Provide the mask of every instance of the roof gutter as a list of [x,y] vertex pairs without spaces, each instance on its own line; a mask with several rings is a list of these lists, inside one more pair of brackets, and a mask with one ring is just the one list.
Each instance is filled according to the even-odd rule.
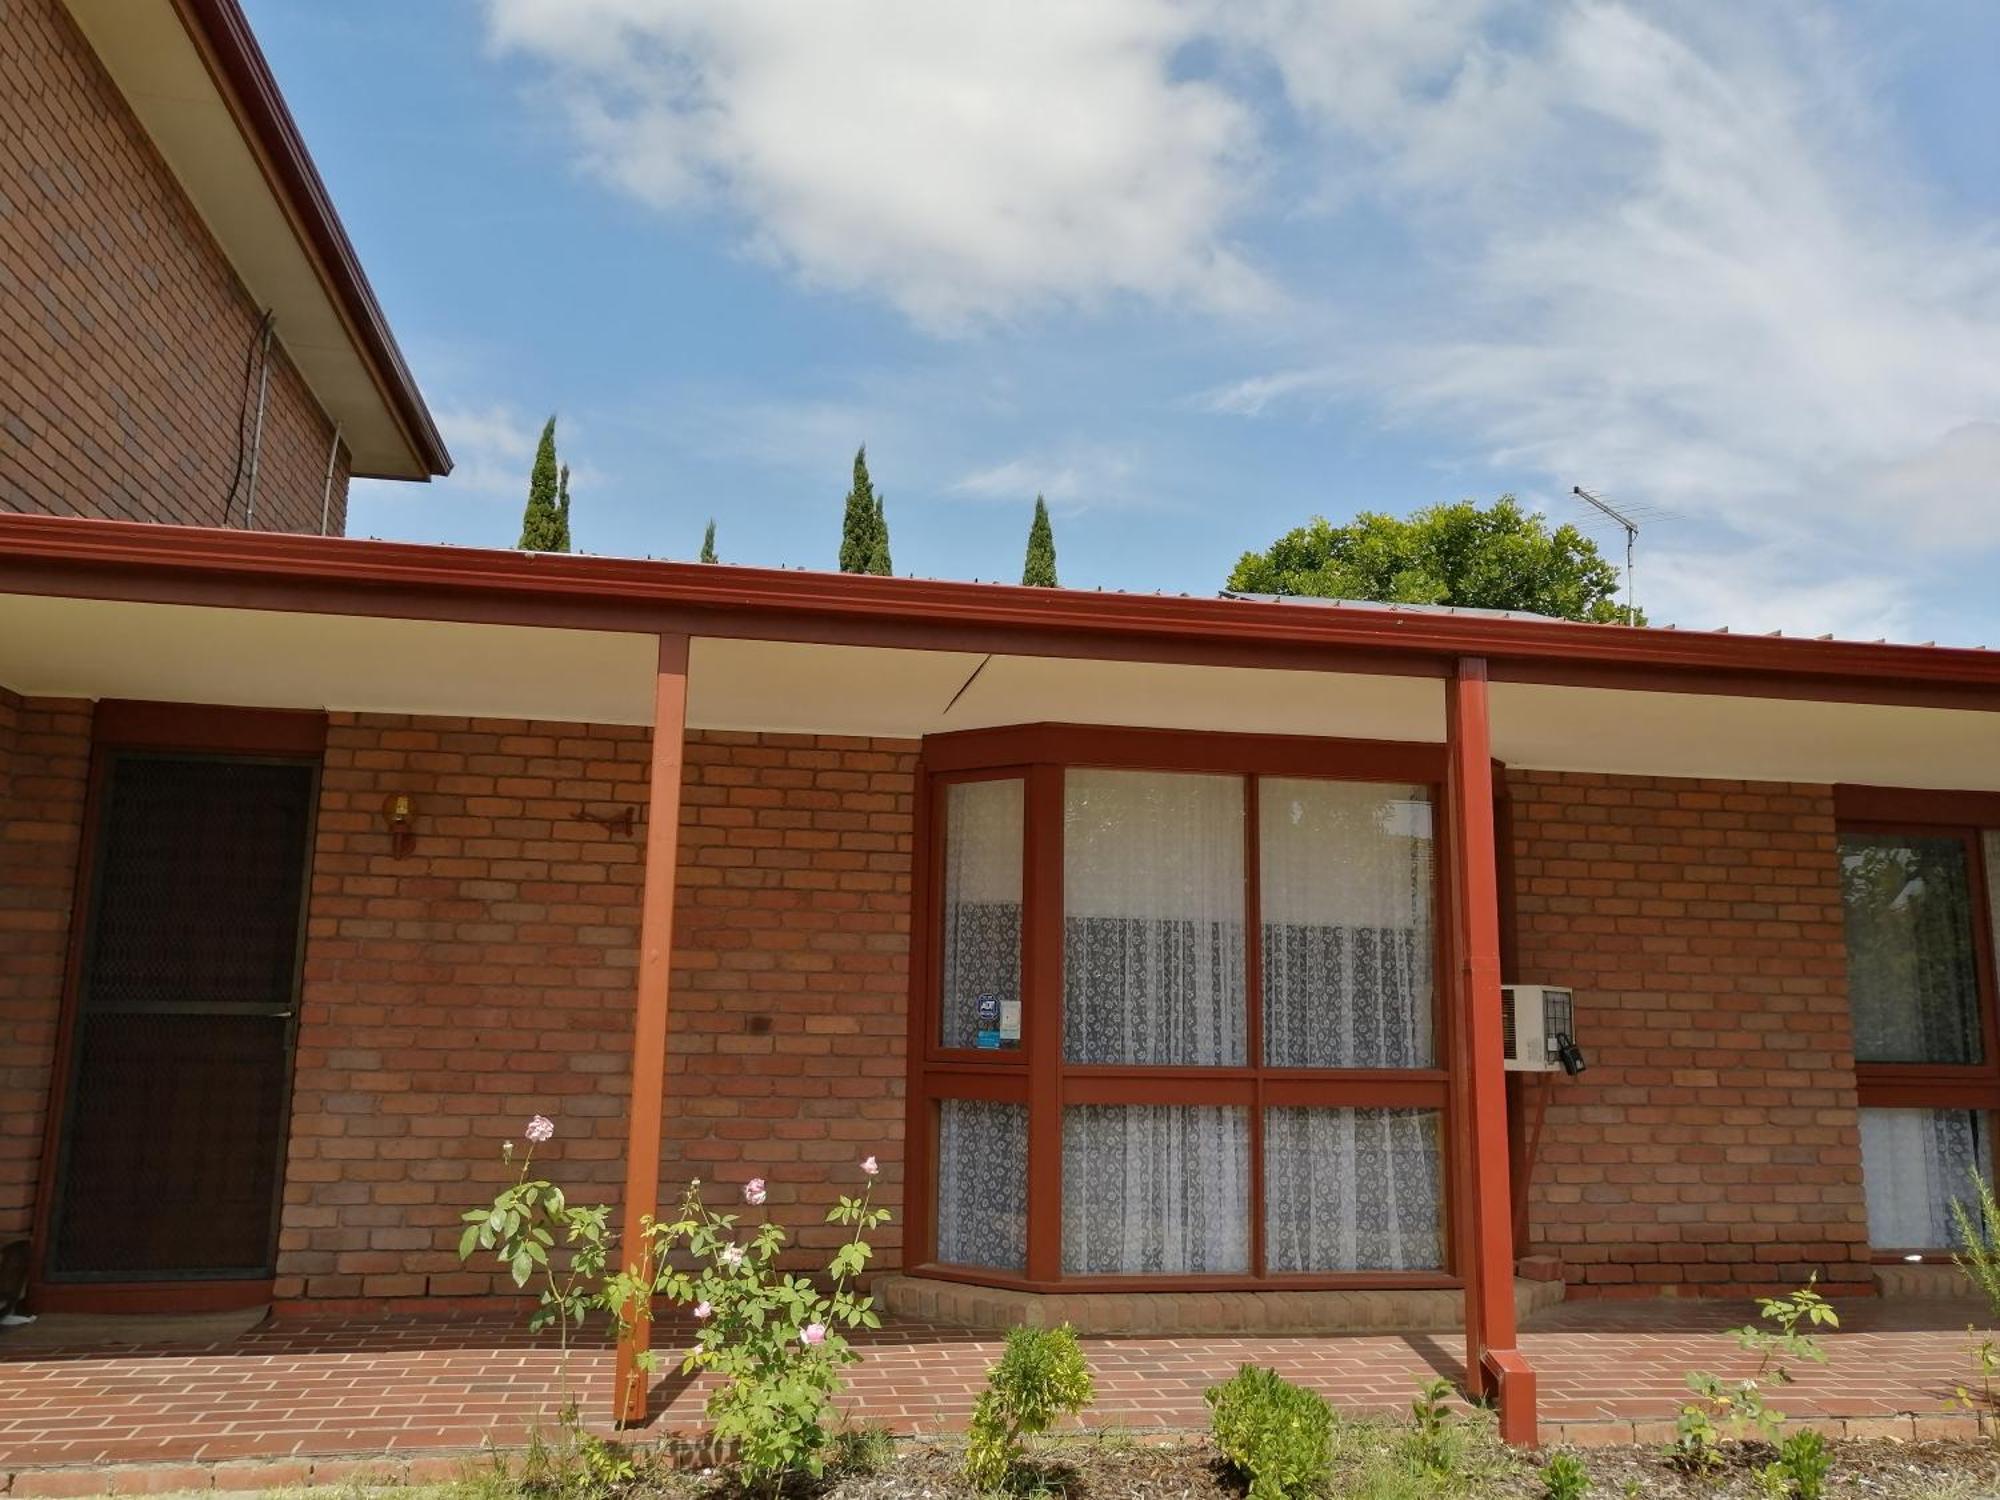
[[908,647],[1444,675],[1458,657],[1483,657],[1496,681],[2000,710],[2000,652],[1521,619],[1502,619],[923,580],[456,547],[0,513],[0,592],[624,631],[684,630],[697,634]]

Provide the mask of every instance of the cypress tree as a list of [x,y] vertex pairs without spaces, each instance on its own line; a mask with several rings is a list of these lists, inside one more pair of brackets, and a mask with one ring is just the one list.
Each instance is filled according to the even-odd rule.
[[718,559],[715,548],[715,537],[716,525],[711,517],[706,527],[699,557],[701,563],[716,563]]
[[1044,498],[1038,493],[1027,545],[1022,582],[1024,586],[1059,587],[1052,529]]
[[558,487],[558,544],[553,550],[568,553],[573,550],[570,523],[569,465],[563,464],[560,469]]
[[558,506],[561,488],[556,457],[555,438],[556,417],[552,415],[545,423],[531,471],[529,494],[524,513],[518,550],[568,552],[566,517]]
[[880,576],[890,576],[893,570],[891,558],[889,529],[885,514],[883,497],[878,494],[875,498],[874,511],[874,530],[865,571],[870,574]]
[[852,485],[846,498],[842,537],[839,554],[839,570],[848,573],[869,573],[875,549],[877,528],[881,525],[879,503],[874,493],[866,462],[864,444],[854,458]]

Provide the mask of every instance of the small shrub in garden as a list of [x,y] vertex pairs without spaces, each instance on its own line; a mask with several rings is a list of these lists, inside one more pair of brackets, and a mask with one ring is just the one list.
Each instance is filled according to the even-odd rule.
[[1977,1215],[1969,1212],[1961,1198],[1952,1198],[1950,1208],[1959,1244],[1952,1261],[1988,1300],[1996,1318],[2000,1318],[2000,1247],[1996,1247],[1996,1238],[2000,1238],[2000,1207],[1990,1183],[1975,1169],[1970,1175]]
[[1543,1471],[1543,1500],[1585,1500],[1589,1489],[1588,1470],[1579,1458],[1569,1453],[1558,1453],[1551,1457]]
[[977,1401],[970,1423],[965,1470],[968,1480],[983,1490],[1004,1485],[1022,1455],[1022,1437],[1042,1434],[1059,1416],[1076,1414],[1088,1406],[1094,1395],[1094,1384],[1073,1329],[1065,1325],[1050,1330],[1015,1327],[1009,1331],[1003,1356],[988,1374],[988,1388]]
[[1827,1353],[1812,1335],[1800,1332],[1800,1326],[1838,1328],[1839,1316],[1810,1283],[1788,1297],[1759,1299],[1760,1316],[1775,1329],[1753,1324],[1731,1331],[1741,1349],[1761,1356],[1754,1376],[1731,1384],[1707,1372],[1690,1372],[1686,1382],[1698,1399],[1682,1406],[1676,1425],[1677,1436],[1670,1452],[1686,1468],[1710,1470],[1720,1464],[1720,1445],[1726,1436],[1743,1436],[1753,1430],[1772,1442],[1785,1416],[1767,1404],[1762,1391],[1765,1379],[1782,1386],[1795,1380],[1787,1360],[1798,1359],[1825,1364]]
[[1460,1437],[1451,1421],[1446,1403],[1453,1389],[1448,1380],[1434,1379],[1421,1385],[1412,1405],[1413,1426],[1407,1438],[1407,1451],[1412,1464],[1423,1473],[1442,1478],[1451,1475],[1458,1467],[1462,1451]]
[[1825,1492],[1825,1483],[1833,1462],[1831,1450],[1819,1432],[1802,1430],[1789,1436],[1781,1446],[1775,1465],[1781,1472],[1791,1494],[1798,1500],[1821,1500]]
[[[717,1443],[731,1453],[745,1487],[774,1494],[791,1474],[825,1472],[833,1398],[845,1387],[839,1371],[859,1358],[838,1330],[881,1326],[870,1298],[856,1295],[851,1286],[873,1252],[865,1237],[891,1216],[871,1203],[875,1158],[861,1163],[868,1181],[859,1197],[842,1196],[826,1218],[852,1230],[827,1263],[825,1292],[810,1279],[778,1270],[776,1262],[788,1236],[775,1222],[739,1230],[737,1216],[717,1213],[703,1202],[699,1180],[690,1184],[673,1223],[648,1223],[640,1264],[607,1281],[603,1297],[624,1318],[649,1317],[656,1297],[690,1309],[700,1331],[681,1365],[682,1373],[711,1370],[723,1378],[705,1406]],[[764,1179],[751,1179],[742,1192],[746,1204],[760,1207],[768,1198]],[[639,1360],[641,1372],[657,1367],[653,1350]],[[674,1257],[693,1261],[694,1269],[682,1269]]]
[[1204,1396],[1211,1409],[1211,1431],[1224,1457],[1247,1477],[1249,1500],[1296,1500],[1325,1491],[1330,1478],[1335,1417],[1329,1405],[1317,1394],[1286,1381],[1276,1371],[1245,1364],[1229,1382],[1209,1389]]

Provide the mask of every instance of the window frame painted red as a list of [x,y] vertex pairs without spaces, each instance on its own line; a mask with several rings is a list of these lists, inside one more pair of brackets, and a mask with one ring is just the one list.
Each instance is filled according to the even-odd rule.
[[[925,1276],[1038,1292],[1404,1288],[1458,1288],[1452,1208],[1458,1185],[1448,996],[1452,973],[1445,818],[1435,823],[1433,1036],[1437,1066],[1423,1070],[1273,1068],[1263,1064],[1261,943],[1245,942],[1246,1061],[1242,1066],[1161,1068],[1066,1064],[1060,1052],[1063,773],[1070,768],[1232,775],[1244,780],[1245,931],[1260,931],[1258,780],[1272,776],[1424,786],[1435,809],[1444,807],[1446,747],[1441,744],[1034,724],[927,737],[917,767],[906,1136],[908,1269]],[[1243,1107],[1249,1114],[1249,1270],[1245,1273],[1189,1275],[1064,1275],[1061,1266],[1061,1128],[1066,1104],[1213,1103]],[[1263,1137],[1266,1107],[1429,1107],[1438,1111],[1442,1267],[1434,1271],[1269,1272],[1264,1248]],[[941,1046],[941,891],[948,787],[961,782],[1012,778],[1024,781],[1022,975],[1023,1037],[1018,1053]],[[1021,1272],[943,1263],[935,1259],[938,1103],[954,1097],[1021,1103],[1029,1108],[1027,1264]]]
[[[1968,1110],[1979,1114],[1988,1143],[2000,1114],[2000,973],[1996,961],[1988,868],[1981,833],[2000,826],[2000,797],[1994,794],[1844,786],[1835,788],[1836,840],[1850,833],[1898,836],[1957,837],[1965,846],[1983,1059],[1977,1064],[1875,1063],[1853,1060],[1858,1109]],[[1870,1244],[1871,1257],[1878,1262],[1898,1262],[1913,1254],[1931,1258],[1951,1253],[1952,1246],[1878,1246]]]

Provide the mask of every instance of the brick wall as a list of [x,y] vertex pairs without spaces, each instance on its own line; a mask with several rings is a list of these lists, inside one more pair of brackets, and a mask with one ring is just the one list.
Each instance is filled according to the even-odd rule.
[[1519,976],[1525,981],[1574,983],[1579,993],[1578,1030],[1591,1066],[1579,1079],[1555,1077],[1531,1193],[1531,1241],[1566,1263],[1573,1294],[1646,1295],[1668,1290],[1728,1292],[1801,1283],[1811,1271],[1838,1289],[1867,1283],[1869,1276],[1832,800],[1829,788],[1515,772],[1507,779],[1513,806]]
[[29,1227],[41,1151],[88,770],[89,704],[21,699],[0,688],[0,1240],[23,1232]]
[[[59,0],[0,0],[0,266],[0,509],[219,525],[237,464],[239,426],[247,442],[245,360],[262,316]],[[283,327],[274,341],[256,495],[258,528],[318,532],[331,425],[283,352]],[[336,476],[330,531],[345,528],[345,460]],[[240,494],[228,523],[244,523]]]
[[[505,1175],[497,1150],[537,1110],[555,1118],[559,1134],[544,1155],[557,1179],[587,1199],[617,1200],[622,1177],[643,836],[622,837],[577,816],[645,804],[650,734],[640,729],[335,714],[330,726],[317,842],[277,1294],[281,1297],[457,1296],[496,1289],[490,1274],[461,1269],[454,1252],[460,1212],[486,1200]],[[861,1155],[880,1153],[893,1203],[900,1134],[913,748],[860,741],[697,733],[687,746],[662,1192],[697,1174],[730,1194],[749,1175],[771,1179],[771,1207],[814,1248],[827,1238],[817,1222]],[[383,798],[400,790],[416,799],[417,843],[409,858],[394,859],[380,815]],[[891,1263],[899,1236],[880,1237]]]

